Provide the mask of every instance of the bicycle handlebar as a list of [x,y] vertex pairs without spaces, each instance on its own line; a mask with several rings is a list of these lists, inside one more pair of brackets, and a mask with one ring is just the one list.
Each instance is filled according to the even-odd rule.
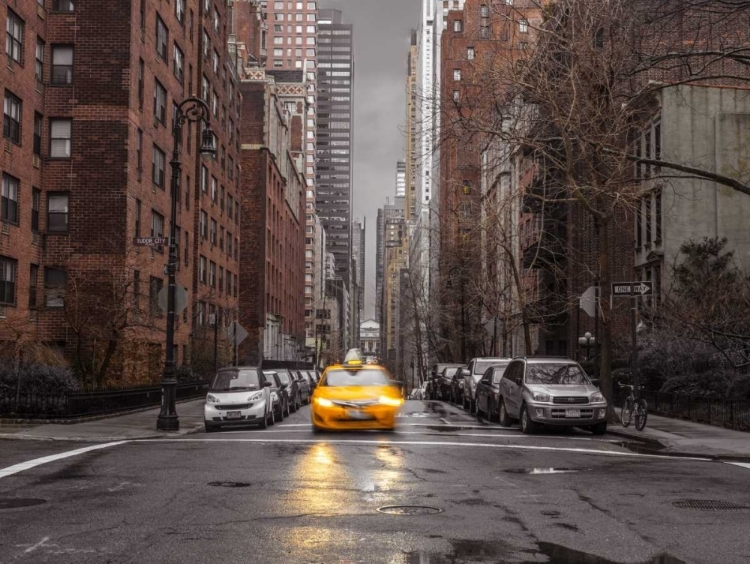
[[[632,390],[635,390],[637,386],[620,383],[618,383],[618,386],[622,388],[628,388]],[[637,389],[639,390],[643,390],[643,386],[638,386]]]

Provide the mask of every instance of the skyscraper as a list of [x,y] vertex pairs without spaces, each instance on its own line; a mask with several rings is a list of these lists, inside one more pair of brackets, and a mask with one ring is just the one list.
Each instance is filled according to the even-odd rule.
[[354,75],[353,50],[353,26],[343,22],[342,11],[324,9],[319,11],[318,34],[318,127],[316,208],[327,235],[327,251],[332,252],[336,263],[336,273],[347,285],[351,286],[351,251],[352,171],[352,86]]
[[406,163],[400,161],[397,163],[396,182],[396,196],[402,198],[406,197]]

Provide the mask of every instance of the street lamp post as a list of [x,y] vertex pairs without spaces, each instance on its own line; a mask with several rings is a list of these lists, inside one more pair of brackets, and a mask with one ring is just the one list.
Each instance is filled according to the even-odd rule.
[[171,187],[171,216],[168,267],[168,298],[166,334],[166,359],[162,382],[162,395],[161,408],[157,420],[157,429],[165,431],[179,431],[179,420],[175,408],[177,382],[175,376],[176,367],[174,349],[175,318],[176,274],[178,260],[177,253],[176,228],[179,182],[181,174],[180,145],[182,126],[187,122],[202,122],[204,126],[201,145],[199,152],[203,158],[212,158],[216,152],[213,134],[210,128],[210,113],[208,105],[200,98],[192,97],[180,103],[177,108],[173,126],[174,148],[170,164],[172,168]]
[[[461,298],[461,319],[462,335],[461,340],[462,362],[467,362],[466,353],[466,331],[465,308],[465,301],[463,275],[461,277],[461,286],[460,290]],[[446,285],[448,289],[452,289],[452,279],[454,272],[461,273],[461,269],[456,265],[449,270],[449,277]]]
[[590,349],[597,347],[596,339],[590,332],[586,332],[583,337],[580,337],[578,341],[580,346],[586,350],[586,361],[591,360]]

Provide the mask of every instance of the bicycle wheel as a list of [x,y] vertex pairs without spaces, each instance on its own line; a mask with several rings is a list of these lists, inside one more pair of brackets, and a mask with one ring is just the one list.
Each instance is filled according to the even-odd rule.
[[646,400],[642,399],[638,399],[636,403],[635,412],[635,425],[637,430],[641,431],[645,428],[647,420],[647,405]]
[[623,427],[627,427],[630,425],[633,411],[631,401],[627,398],[622,405],[621,414],[621,421]]

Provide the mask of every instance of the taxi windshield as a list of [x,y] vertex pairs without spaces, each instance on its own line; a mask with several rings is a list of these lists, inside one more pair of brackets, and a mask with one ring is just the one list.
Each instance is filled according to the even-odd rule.
[[380,370],[366,369],[351,370],[341,369],[327,371],[324,383],[325,386],[333,387],[354,386],[386,386],[391,385],[391,381],[388,377],[386,373]]

